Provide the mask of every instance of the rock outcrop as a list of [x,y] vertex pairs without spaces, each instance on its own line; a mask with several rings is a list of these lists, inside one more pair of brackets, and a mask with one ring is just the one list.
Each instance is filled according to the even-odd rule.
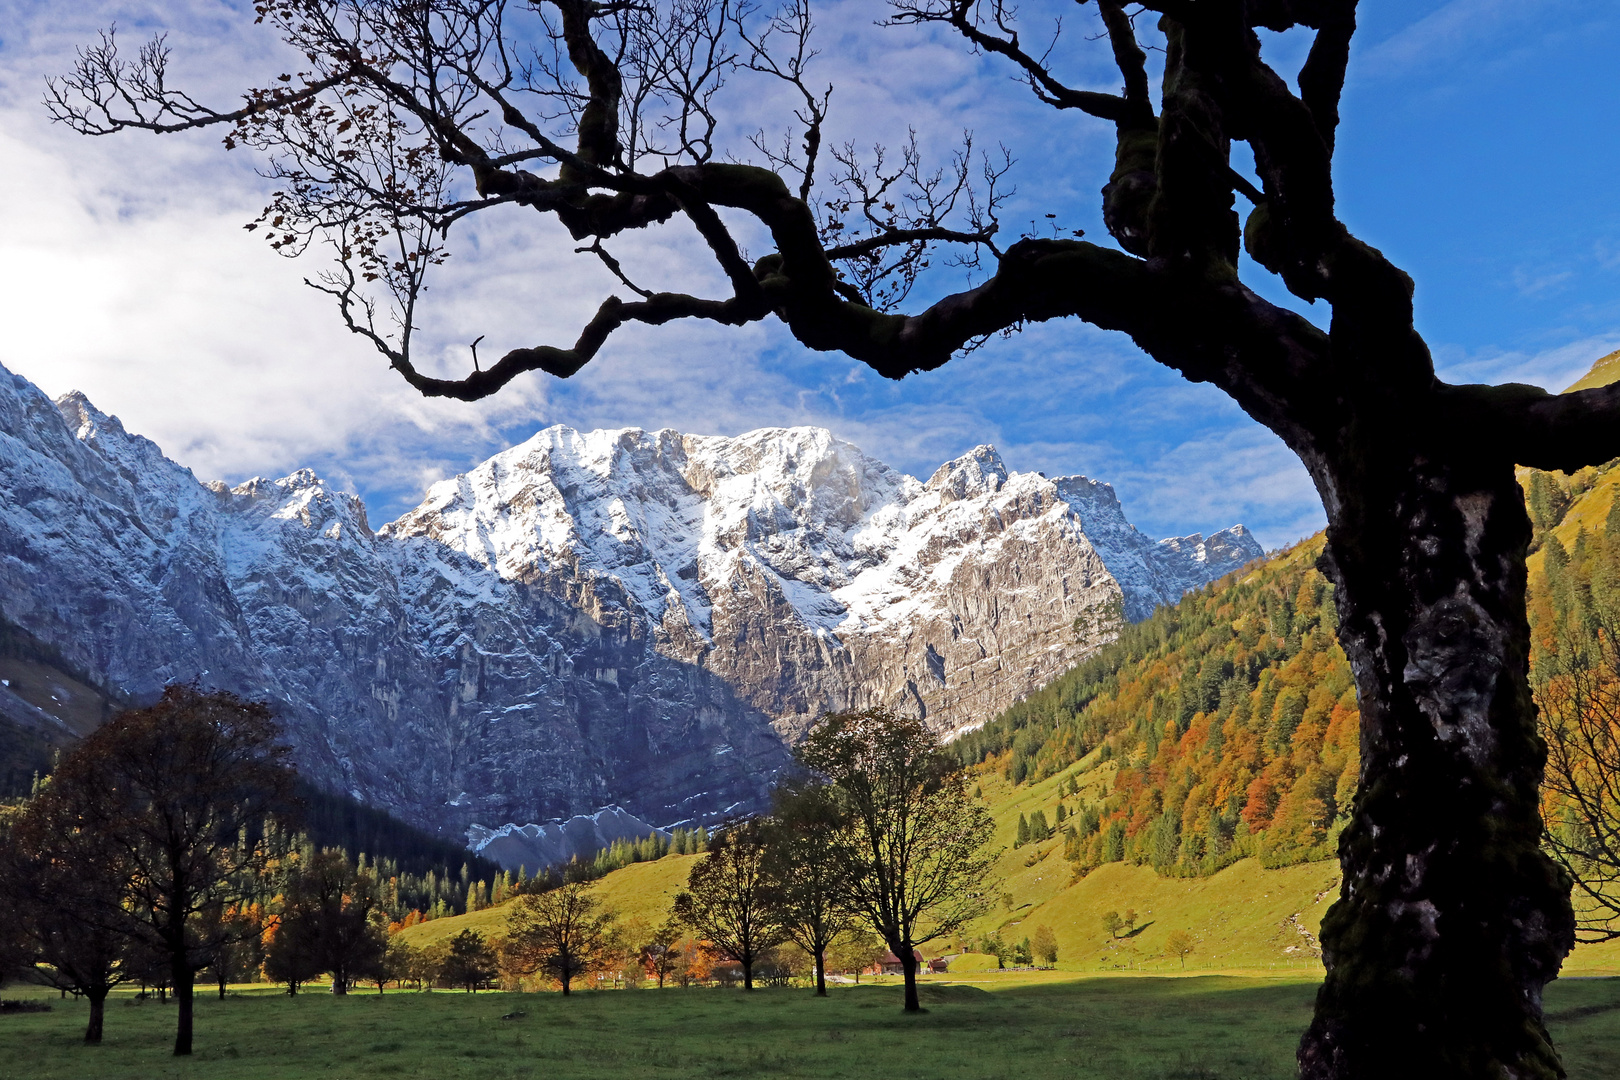
[[361,502],[307,472],[237,485],[205,484],[75,393],[53,403],[27,381],[0,369],[0,620],[57,652],[65,665],[115,700],[143,700],[174,679],[195,679],[275,702],[310,778],[444,831],[591,814],[610,803],[659,826],[713,818],[752,806],[788,759],[786,746],[825,710],[886,703],[922,716],[944,736],[977,724],[1095,649],[1119,624],[1258,557],[1261,549],[1243,527],[1154,543],[1130,526],[1108,484],[1009,471],[988,445],[944,465],[925,482],[901,474],[820,428],[766,429],[731,438],[633,430],[582,432],[556,426],[431,489],[418,508],[373,533]]

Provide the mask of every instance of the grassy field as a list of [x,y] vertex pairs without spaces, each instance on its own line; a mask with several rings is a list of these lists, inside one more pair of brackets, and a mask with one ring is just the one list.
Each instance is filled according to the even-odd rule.
[[[510,1080],[639,1075],[677,1080],[720,1076],[938,1078],[1284,1078],[1293,1075],[1293,1048],[1308,1019],[1315,982],[1294,977],[1079,977],[1057,973],[1015,973],[924,983],[922,1016],[901,1013],[897,986],[838,988],[820,1002],[803,989],[584,992],[574,995],[446,992],[330,995],[252,993],[198,1003],[196,1055],[180,1062],[168,1056],[173,1005],[114,1003],[108,1012],[105,1045],[93,1049],[79,1044],[85,1007],[52,999],[52,1013],[0,1016],[0,1080],[164,1080],[301,1080],[309,1077]],[[1601,1080],[1620,1068],[1620,980],[1563,980],[1550,987],[1546,999],[1553,1032],[1574,1080]]]

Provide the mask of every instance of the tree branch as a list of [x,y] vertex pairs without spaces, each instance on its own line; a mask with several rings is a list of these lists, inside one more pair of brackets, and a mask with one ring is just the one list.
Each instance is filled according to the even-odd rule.
[[1552,394],[1539,387],[1521,384],[1441,386],[1441,396],[1449,402],[1457,417],[1453,425],[1462,437],[1466,437],[1515,463],[1540,469],[1569,471],[1620,456],[1620,383],[1568,393]]
[[1043,62],[1022,50],[1016,31],[1007,26],[1000,4],[996,4],[998,26],[1005,36],[998,36],[980,29],[975,20],[975,12],[980,0],[946,0],[941,6],[904,2],[894,3],[897,14],[889,21],[894,25],[912,25],[932,22],[950,25],[980,50],[1006,57],[1020,67],[1032,89],[1043,101],[1060,109],[1075,109],[1097,118],[1116,122],[1132,118],[1134,102],[1125,97],[1070,88],[1057,80]]
[[1316,127],[1331,158],[1339,119],[1339,102],[1349,58],[1350,45],[1356,26],[1356,0],[1343,0],[1332,5],[1336,10],[1321,24],[1298,78],[1302,99],[1314,118]]
[[[164,35],[156,35],[139,50],[133,66],[119,59],[115,29],[102,33],[98,45],[78,50],[78,59],[72,72],[61,79],[47,78],[45,105],[53,121],[64,123],[81,134],[106,135],[125,130],[141,130],[165,134],[244,120],[274,111],[296,108],[315,99],[319,94],[352,78],[355,69],[349,66],[296,90],[286,87],[250,91],[245,107],[224,113],[200,104],[186,94],[170,90],[165,83],[168,54]],[[121,117],[116,110],[120,102],[129,112]]]
[[826,250],[827,259],[834,261],[859,257],[889,246],[909,244],[921,241],[933,241],[969,244],[989,244],[994,232],[975,233],[936,227],[935,228],[889,229],[856,242],[832,247]]

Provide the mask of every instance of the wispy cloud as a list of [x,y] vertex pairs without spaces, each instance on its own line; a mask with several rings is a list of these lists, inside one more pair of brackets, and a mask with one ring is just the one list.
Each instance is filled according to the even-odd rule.
[[1490,349],[1470,351],[1455,347],[1445,347],[1434,350],[1434,358],[1437,372],[1442,379],[1455,383],[1523,383],[1539,386],[1552,392],[1560,392],[1583,376],[1595,361],[1620,348],[1620,332],[1583,338],[1533,351]]
[[1429,75],[1446,66],[1451,59],[1525,23],[1537,20],[1544,9],[1555,6],[1555,0],[1450,0],[1437,9],[1409,23],[1377,43],[1361,39],[1355,54],[1355,78],[1373,78],[1417,74]]
[[1534,297],[1554,291],[1575,277],[1574,271],[1568,270],[1531,269],[1523,267],[1514,269],[1513,276],[1514,286],[1520,295],[1526,297]]
[[[425,401],[409,391],[364,344],[341,331],[325,300],[298,283],[319,267],[278,259],[240,228],[263,204],[268,189],[245,154],[221,154],[215,137],[83,139],[47,124],[37,103],[43,74],[63,71],[97,27],[118,21],[131,46],[157,27],[170,28],[177,72],[216,102],[288,65],[243,0],[87,0],[73,4],[0,0],[0,289],[7,327],[0,360],[56,393],[78,387],[203,476],[236,480],[310,465],[367,496],[379,521],[409,506],[427,485],[553,422],[582,428],[632,426],[727,434],[770,425],[822,424],[904,470],[920,474],[982,442],[997,443],[1012,468],[1087,474],[1114,483],[1133,520],[1152,535],[1205,532],[1243,520],[1274,547],[1320,527],[1322,510],[1305,473],[1285,447],[1212,387],[1189,385],[1118,337],[1071,322],[1038,326],[928,374],[891,384],[846,358],[806,352],[774,321],[740,330],[692,324],[626,328],[573,380],[527,376],[483,404]],[[1101,233],[1096,188],[1112,166],[1110,129],[1039,105],[1000,65],[934,33],[877,29],[871,0],[841,0],[821,7],[820,79],[836,84],[828,143],[899,143],[913,125],[932,160],[942,160],[969,127],[982,147],[1003,139],[1022,157],[1008,231],[1053,209],[1074,226]],[[470,340],[485,334],[484,352],[571,339],[615,282],[542,219],[515,209],[461,233],[454,258],[434,284],[422,329],[421,362],[442,373],[466,370]],[[1358,71],[1389,74],[1460,62],[1549,8],[1549,0],[1452,0],[1356,53]],[[1438,349],[1446,378],[1566,385],[1610,345],[1591,339],[1540,351]],[[653,286],[724,289],[692,233],[674,227],[616,240],[615,251]],[[793,104],[780,87],[758,79],[743,85],[726,135],[737,148],[754,128],[779,131]],[[1074,24],[1055,53],[1071,83],[1110,91],[1119,81],[1106,55]],[[1551,261],[1552,271],[1524,276],[1520,289],[1552,294],[1564,269]],[[1297,61],[1298,41],[1276,44]]]

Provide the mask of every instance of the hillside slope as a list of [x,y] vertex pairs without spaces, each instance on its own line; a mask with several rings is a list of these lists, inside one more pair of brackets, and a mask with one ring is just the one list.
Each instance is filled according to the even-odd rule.
[[[1321,970],[1315,942],[1322,915],[1337,895],[1339,872],[1331,859],[1268,870],[1255,858],[1245,858],[1208,877],[1166,877],[1147,867],[1122,862],[1105,865],[1076,880],[1062,854],[1062,837],[1013,850],[1010,843],[1019,815],[1055,805],[1057,788],[1066,776],[1015,786],[997,776],[984,779],[982,793],[997,822],[997,842],[1003,849],[997,869],[1005,899],[960,937],[936,942],[923,949],[928,956],[955,954],[965,944],[971,951],[984,936],[998,934],[1010,947],[1044,924],[1052,928],[1059,944],[1058,970],[1079,973],[1125,971],[1164,973],[1183,970],[1181,961],[1167,953],[1168,938],[1175,929],[1191,932],[1196,944],[1184,963],[1187,971]],[[614,871],[595,884],[596,896],[625,923],[655,926],[664,919],[699,855],[671,855]],[[432,920],[402,930],[405,940],[418,947],[444,941],[466,928],[493,938],[502,936],[508,905],[503,904],[465,915]],[[1565,974],[1620,974],[1620,944],[1579,947],[1565,965]],[[1114,938],[1102,926],[1104,912],[1137,912],[1136,933]],[[996,967],[995,957],[971,953],[951,961],[955,973]]]
[[[1168,875],[1207,875],[1252,854],[1274,867],[1331,856],[1359,771],[1359,723],[1349,665],[1336,640],[1332,588],[1314,565],[1324,543],[1319,534],[1274,558],[1195,592],[1122,631],[1116,642],[956,745],[963,763],[996,770],[1015,783],[1067,774],[1062,788],[1074,798],[1047,806],[1046,826],[1066,833],[1068,855],[1084,870],[1115,861],[1148,864]],[[1071,820],[1057,818],[1058,804]]]

